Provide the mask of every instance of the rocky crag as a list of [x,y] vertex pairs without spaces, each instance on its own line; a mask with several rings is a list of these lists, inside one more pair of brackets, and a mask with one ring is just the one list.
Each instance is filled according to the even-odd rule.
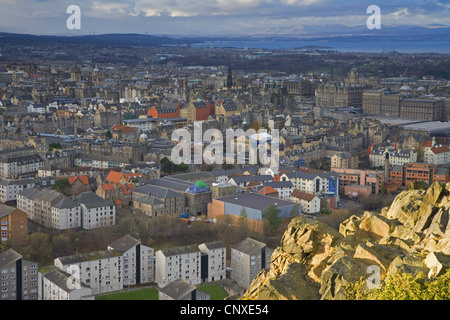
[[275,249],[271,259],[270,268],[259,273],[241,299],[258,300],[279,300],[288,299],[311,300],[321,299],[330,300],[341,300],[347,298],[346,285],[364,278],[370,280],[373,275],[374,266],[381,274],[381,279],[397,271],[413,273],[422,272],[431,279],[443,273],[450,265],[450,225],[449,221],[450,199],[450,184],[435,183],[430,186],[421,182],[414,182],[409,188],[398,195],[390,206],[383,209],[381,213],[366,212],[361,216],[353,216],[341,223],[339,231],[319,221],[300,216],[293,219],[282,237],[279,247]]

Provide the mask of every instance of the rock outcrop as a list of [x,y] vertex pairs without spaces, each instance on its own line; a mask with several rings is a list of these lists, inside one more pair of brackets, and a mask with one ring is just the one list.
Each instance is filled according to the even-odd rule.
[[450,224],[449,220],[450,198],[450,184],[435,183],[429,186],[421,182],[414,182],[396,197],[390,207],[384,208],[381,213],[366,212],[361,216],[353,216],[341,223],[339,231],[317,220],[300,216],[292,220],[282,238],[279,247],[274,250],[269,269],[261,271],[255,278],[242,299],[298,299],[302,300],[323,299],[346,299],[346,284],[357,281],[362,278],[369,279],[373,274],[373,270],[379,270],[381,278],[399,271],[411,273],[424,272],[430,279],[439,275],[450,266]]

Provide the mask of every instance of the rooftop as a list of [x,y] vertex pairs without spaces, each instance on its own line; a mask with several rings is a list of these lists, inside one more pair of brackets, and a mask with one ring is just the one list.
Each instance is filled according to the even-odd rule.
[[258,210],[262,210],[266,209],[269,205],[274,205],[278,207],[290,206],[294,204],[294,203],[276,198],[262,195],[253,193],[243,194],[229,197],[221,198],[216,199],[216,201],[221,201],[226,203],[230,203],[245,207],[252,208]]

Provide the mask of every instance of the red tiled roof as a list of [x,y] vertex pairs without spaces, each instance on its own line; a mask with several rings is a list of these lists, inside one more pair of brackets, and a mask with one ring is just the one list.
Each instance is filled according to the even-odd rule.
[[267,186],[263,188],[258,191],[259,194],[267,194],[278,193],[274,188],[270,186]]
[[439,146],[441,147],[436,147],[431,149],[431,150],[434,154],[438,154],[448,152],[450,151],[448,147],[444,146]]
[[316,195],[307,193],[301,191],[297,189],[296,189],[291,193],[291,197],[294,197],[301,200],[312,201]]
[[111,131],[122,131],[123,133],[127,133],[134,132],[134,128],[127,126],[123,125],[119,125],[118,124],[114,125],[111,129]]
[[123,174],[119,172],[115,171],[110,171],[105,179],[106,182],[113,182],[118,183],[120,180]]
[[78,175],[80,176],[72,177],[68,177],[68,180],[70,184],[73,184],[77,179],[81,181],[83,185],[88,185],[89,183],[89,181],[88,176],[84,175]]

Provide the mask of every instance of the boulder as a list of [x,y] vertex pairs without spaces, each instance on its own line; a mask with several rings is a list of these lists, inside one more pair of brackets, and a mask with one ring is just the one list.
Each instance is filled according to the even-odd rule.
[[247,291],[242,298],[244,300],[316,300],[320,299],[319,289],[319,285],[306,275],[308,271],[305,265],[298,263],[291,263],[285,271],[280,275],[274,278],[264,277],[264,271],[257,276]]
[[344,237],[355,234],[355,233],[358,229],[359,224],[361,221],[361,217],[354,215],[342,222],[339,227],[339,231]]
[[358,259],[368,265],[378,265],[381,269],[383,275],[387,273],[389,266],[396,257],[401,256],[399,257],[405,256],[407,252],[399,247],[393,245],[381,244],[365,243],[367,244],[359,244],[354,254],[353,258]]
[[428,268],[421,257],[415,254],[409,254],[405,256],[399,256],[394,259],[389,266],[387,273],[389,276],[397,272],[404,273],[408,273],[415,274],[420,273],[427,274]]
[[425,264],[429,269],[428,278],[432,279],[433,278],[440,275],[443,271],[450,267],[450,256],[442,253],[434,252],[430,252],[427,256],[425,260]]
[[369,266],[349,256],[345,256],[338,259],[332,264],[322,271],[320,293],[323,300],[344,300],[347,298],[345,286],[349,284],[358,281],[363,277],[367,277],[367,269]]
[[341,234],[331,227],[319,221],[299,216],[292,220],[288,227],[281,240],[281,250],[286,253],[292,255],[295,260],[311,267],[318,264],[328,256],[333,251],[333,246],[338,239],[342,238]]
[[359,229],[366,231],[371,235],[380,238],[387,237],[394,230],[396,226],[400,225],[399,221],[392,219],[388,219],[378,214],[369,212],[365,212],[363,217],[359,224]]

